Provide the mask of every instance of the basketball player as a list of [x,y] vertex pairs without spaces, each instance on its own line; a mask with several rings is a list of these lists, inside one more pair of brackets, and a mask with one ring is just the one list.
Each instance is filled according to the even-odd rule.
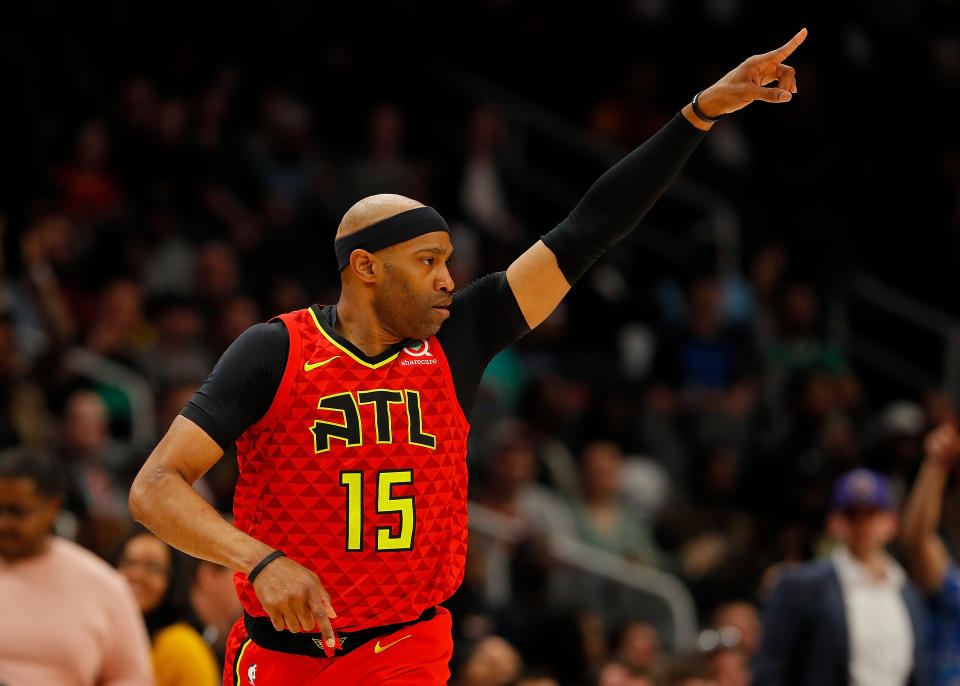
[[[783,104],[796,92],[794,69],[782,63],[807,36],[804,29],[780,49],[750,58],[701,93],[660,131],[604,174],[563,221],[502,272],[485,276],[457,293],[447,267],[452,251],[446,222],[435,210],[403,196],[381,195],[362,199],[345,214],[333,242],[343,285],[338,304],[297,310],[249,329],[233,343],[145,463],[130,492],[132,515],[170,544],[190,554],[235,569],[235,586],[246,613],[230,634],[225,684],[382,684],[427,686],[446,684],[452,647],[450,614],[437,606],[454,592],[463,577],[467,535],[466,420],[484,368],[495,354],[544,320],[591,265],[636,225],[677,174],[716,119],[758,100]],[[240,473],[235,495],[235,525],[225,522],[190,486],[236,441]]]

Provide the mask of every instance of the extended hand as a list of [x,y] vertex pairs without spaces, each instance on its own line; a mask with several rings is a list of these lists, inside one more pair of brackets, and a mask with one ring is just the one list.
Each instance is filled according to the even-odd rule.
[[949,468],[960,456],[960,437],[955,426],[950,423],[944,423],[927,435],[924,441],[924,449],[928,460]]
[[302,631],[315,631],[318,626],[327,647],[332,648],[337,642],[329,619],[337,617],[329,597],[316,574],[289,558],[281,557],[267,565],[255,580],[254,589],[277,631],[286,629],[295,633]]
[[[783,63],[806,38],[808,31],[804,28],[782,47],[765,54],[752,56],[701,93],[697,103],[705,116],[716,117],[739,110],[756,100],[775,103],[788,102],[797,90],[794,68]],[[776,87],[765,87],[774,81],[778,82]]]

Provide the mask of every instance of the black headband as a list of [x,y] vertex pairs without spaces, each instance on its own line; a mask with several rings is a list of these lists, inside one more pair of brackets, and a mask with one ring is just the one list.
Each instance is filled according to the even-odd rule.
[[335,241],[335,248],[339,270],[343,270],[349,263],[352,252],[357,249],[363,249],[372,252],[403,242],[424,234],[439,231],[450,232],[447,224],[441,215],[433,208],[425,206],[405,211],[373,224]]

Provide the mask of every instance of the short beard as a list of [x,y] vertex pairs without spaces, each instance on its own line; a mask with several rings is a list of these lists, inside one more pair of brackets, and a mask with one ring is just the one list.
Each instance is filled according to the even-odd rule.
[[439,331],[440,325],[430,320],[431,304],[427,302],[425,297],[417,294],[411,287],[409,282],[392,263],[383,262],[384,270],[389,276],[375,292],[372,305],[377,320],[384,329],[401,339],[428,339]]

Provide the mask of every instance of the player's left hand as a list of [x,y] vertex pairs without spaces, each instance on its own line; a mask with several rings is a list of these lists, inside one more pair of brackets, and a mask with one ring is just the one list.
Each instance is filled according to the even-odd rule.
[[[758,100],[766,102],[779,103],[788,102],[797,91],[795,69],[783,63],[807,37],[807,29],[803,28],[789,42],[777,49],[767,53],[750,57],[700,94],[697,104],[706,116],[715,117],[742,109],[752,102]],[[767,86],[776,80],[776,86]]]

